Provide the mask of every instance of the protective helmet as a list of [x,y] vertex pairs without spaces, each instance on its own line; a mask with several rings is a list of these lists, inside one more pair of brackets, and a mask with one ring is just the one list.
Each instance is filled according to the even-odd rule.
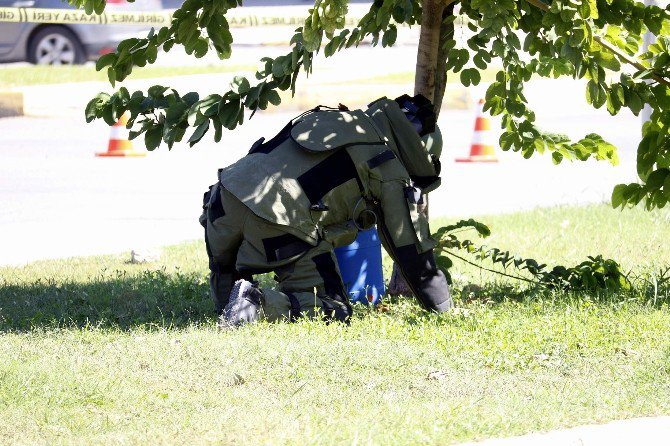
[[435,131],[436,117],[434,110],[434,106],[430,100],[420,94],[413,97],[405,94],[395,99],[395,101],[420,136],[424,136]]
[[439,160],[442,144],[441,135],[435,124],[434,106],[424,97],[420,95],[413,97],[404,95],[392,100],[381,98],[369,104],[366,114],[371,117],[382,133],[388,138],[390,147],[393,149],[407,171],[415,186],[427,193],[433,190],[440,185],[440,174],[441,166]]
[[431,156],[439,159],[441,155],[443,146],[443,141],[442,134],[440,130],[439,126],[435,125],[434,131],[425,135],[421,138],[423,142],[426,149]]

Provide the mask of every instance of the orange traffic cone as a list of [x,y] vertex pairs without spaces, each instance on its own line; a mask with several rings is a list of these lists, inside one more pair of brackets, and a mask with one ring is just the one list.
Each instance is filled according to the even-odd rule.
[[498,162],[494,150],[494,142],[492,136],[490,124],[490,120],[485,114],[483,110],[484,100],[480,99],[478,106],[472,143],[471,145],[470,154],[467,158],[459,158],[454,161],[459,162]]
[[136,157],[145,156],[147,153],[136,151],[128,137],[128,132],[125,128],[129,119],[129,113],[125,112],[111,128],[109,143],[107,152],[101,153],[96,153],[96,156],[102,156],[107,157],[111,156],[124,157],[129,156]]

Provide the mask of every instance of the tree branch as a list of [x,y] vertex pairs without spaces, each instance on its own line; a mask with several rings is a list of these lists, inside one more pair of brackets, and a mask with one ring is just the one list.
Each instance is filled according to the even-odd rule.
[[452,251],[446,249],[442,249],[445,253],[473,266],[484,270],[493,273],[508,277],[514,279],[527,282],[529,283],[538,284],[538,282],[530,279],[519,276],[512,275],[507,273],[487,268],[479,264],[477,264],[463,257],[456,254]]
[[549,6],[546,4],[539,0],[526,0],[527,2],[528,3],[546,12],[549,10]]
[[[614,54],[629,64],[641,71],[650,70],[648,67],[646,67],[637,60],[633,58],[610,43],[600,36],[594,35],[594,40]],[[539,0],[524,0],[528,3],[546,12],[550,10],[548,5]],[[663,84],[670,87],[670,81],[663,77],[652,72],[652,78],[659,83]]]

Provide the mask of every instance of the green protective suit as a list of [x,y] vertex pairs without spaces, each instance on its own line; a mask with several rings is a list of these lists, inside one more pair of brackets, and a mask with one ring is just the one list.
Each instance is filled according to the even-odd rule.
[[445,277],[435,264],[433,249],[437,243],[431,238],[427,220],[417,209],[423,202],[423,193],[439,186],[439,161],[428,153],[427,144],[439,153],[441,146],[439,131],[423,142],[395,101],[383,98],[372,103],[367,110],[314,109],[292,120],[273,139],[257,141],[247,155],[232,165],[219,170],[219,180],[205,195],[201,224],[206,228],[206,242],[210,263],[211,294],[218,312],[226,305],[233,282],[240,278],[250,279],[255,274],[275,271],[278,290],[263,290],[262,308],[267,319],[274,320],[322,311],[328,317],[346,321],[351,313],[348,297],[340,275],[333,249],[351,243],[359,230],[376,224],[383,246],[398,265],[411,290],[425,308],[440,312],[452,307],[452,303]]

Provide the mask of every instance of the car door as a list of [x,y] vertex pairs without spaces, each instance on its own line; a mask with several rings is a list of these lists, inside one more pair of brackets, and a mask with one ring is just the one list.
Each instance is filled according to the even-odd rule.
[[[15,56],[17,44],[22,41],[25,33],[32,25],[24,23],[0,22],[0,59],[6,58],[10,56]],[[0,7],[14,8],[21,7],[32,7],[36,3],[32,0],[0,0]]]

